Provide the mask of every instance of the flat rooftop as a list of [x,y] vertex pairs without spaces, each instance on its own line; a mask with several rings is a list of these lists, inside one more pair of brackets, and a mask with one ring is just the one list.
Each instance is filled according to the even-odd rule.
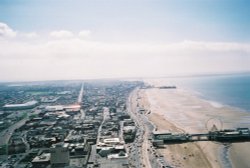
[[38,156],[35,157],[32,161],[32,163],[45,162],[49,162],[51,157],[51,154],[49,153],[43,153],[42,155]]
[[26,107],[35,105],[39,102],[35,101],[31,101],[21,104],[7,104],[2,107],[6,108],[20,107]]

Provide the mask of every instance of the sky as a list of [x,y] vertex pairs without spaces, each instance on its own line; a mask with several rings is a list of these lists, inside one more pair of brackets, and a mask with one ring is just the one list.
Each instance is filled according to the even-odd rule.
[[10,0],[0,0],[0,81],[24,81],[47,80],[88,79],[99,78],[156,77],[191,74],[216,73],[250,72],[250,1],[246,0]]

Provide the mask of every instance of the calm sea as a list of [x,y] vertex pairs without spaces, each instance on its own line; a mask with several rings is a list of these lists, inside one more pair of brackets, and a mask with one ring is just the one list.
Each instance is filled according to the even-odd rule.
[[189,89],[198,93],[201,97],[214,102],[218,102],[218,103],[235,107],[240,108],[243,110],[250,112],[250,74],[238,74],[236,75],[219,75],[211,76],[193,77],[177,78],[173,79],[177,86],[184,88]]

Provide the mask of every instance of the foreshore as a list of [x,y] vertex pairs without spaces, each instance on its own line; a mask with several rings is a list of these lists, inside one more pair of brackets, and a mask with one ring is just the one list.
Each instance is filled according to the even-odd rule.
[[[141,98],[141,102],[146,110],[151,112],[147,114],[148,119],[156,126],[159,131],[169,130],[174,132],[201,133],[208,132],[208,120],[215,117],[223,123],[219,129],[227,129],[239,127],[249,127],[250,123],[250,113],[244,112],[233,108],[212,103],[206,100],[204,100],[193,94],[187,91],[179,89],[166,89],[151,88],[147,89],[142,89],[138,92]],[[158,149],[159,153],[172,165],[175,167],[190,167],[197,168],[204,167],[209,167],[213,168],[218,167],[249,167],[250,161],[247,156],[250,156],[249,142],[236,143],[224,145],[224,144],[206,141],[201,142],[197,142],[177,144],[165,145],[166,148]]]

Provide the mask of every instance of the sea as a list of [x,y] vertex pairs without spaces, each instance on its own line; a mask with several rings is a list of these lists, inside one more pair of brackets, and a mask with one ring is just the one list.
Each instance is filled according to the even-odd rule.
[[220,106],[220,105],[224,106],[224,105],[233,107],[238,108],[244,111],[250,112],[250,74],[229,74],[225,75],[208,75],[200,76],[184,77],[172,78],[171,81],[178,87],[186,89],[191,91],[199,96],[204,99],[209,101],[215,105]]

